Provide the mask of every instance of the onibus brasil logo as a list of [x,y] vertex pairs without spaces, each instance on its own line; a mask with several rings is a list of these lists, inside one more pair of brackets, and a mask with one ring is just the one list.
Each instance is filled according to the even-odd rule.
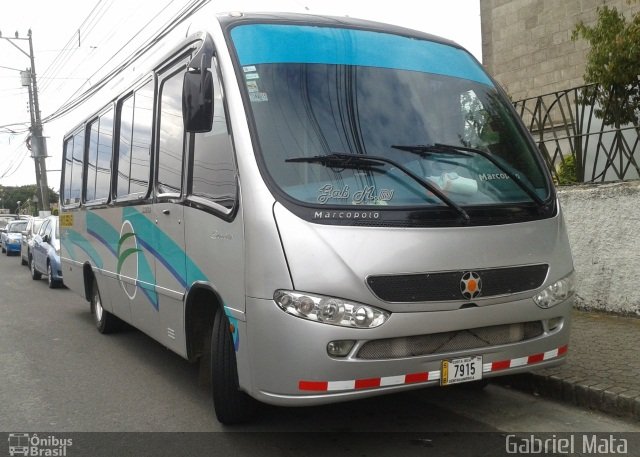
[[73,440],[70,438],[59,438],[53,435],[41,436],[37,434],[21,433],[10,433],[8,437],[9,454],[11,457],[18,456],[36,456],[63,457],[67,456],[67,449],[73,445]]

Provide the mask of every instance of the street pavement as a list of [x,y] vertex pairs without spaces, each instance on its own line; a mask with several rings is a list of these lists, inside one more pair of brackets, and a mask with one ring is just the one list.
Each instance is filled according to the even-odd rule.
[[623,317],[591,312],[573,310],[572,325],[567,362],[559,367],[538,370],[529,374],[514,376],[501,380],[500,382],[535,394],[571,403],[578,406],[601,411],[618,416],[623,416],[640,420],[640,356],[638,352],[640,345],[640,319],[632,317]]

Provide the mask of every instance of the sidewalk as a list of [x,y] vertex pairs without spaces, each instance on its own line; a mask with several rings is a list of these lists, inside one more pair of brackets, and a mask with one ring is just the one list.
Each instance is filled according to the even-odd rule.
[[538,370],[529,374],[519,375],[502,378],[499,383],[539,395],[572,403],[579,406],[598,410],[615,415],[630,417],[640,420],[640,319],[620,317],[574,310],[572,316],[572,327],[567,362],[560,367]]

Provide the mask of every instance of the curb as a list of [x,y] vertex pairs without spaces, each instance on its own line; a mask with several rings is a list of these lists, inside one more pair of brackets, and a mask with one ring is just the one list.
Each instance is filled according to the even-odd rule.
[[628,390],[621,387],[611,387],[605,384],[591,383],[587,380],[572,378],[565,378],[555,374],[549,375],[538,373],[525,373],[496,378],[491,381],[506,387],[510,387],[530,394],[568,403],[580,407],[600,411],[614,416],[630,418],[640,421],[640,391]]

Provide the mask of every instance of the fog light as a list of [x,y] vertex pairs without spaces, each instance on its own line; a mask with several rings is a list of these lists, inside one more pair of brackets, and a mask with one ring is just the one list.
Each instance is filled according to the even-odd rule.
[[327,348],[327,352],[330,356],[337,357],[343,357],[347,356],[353,347],[356,341],[350,340],[341,340],[339,341],[333,341],[328,343]]
[[548,330],[551,331],[555,330],[560,327],[563,321],[563,317],[557,317],[548,320]]

